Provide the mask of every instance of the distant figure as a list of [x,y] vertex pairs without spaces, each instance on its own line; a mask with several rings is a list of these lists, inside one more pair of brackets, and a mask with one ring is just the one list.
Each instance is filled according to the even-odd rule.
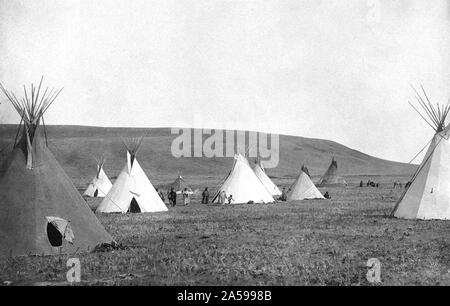
[[325,198],[327,199],[331,199],[330,195],[329,194],[327,190],[324,195]]
[[185,188],[182,194],[183,196],[183,203],[185,206],[189,205],[190,201],[189,193],[187,188]]
[[207,187],[206,187],[202,194],[202,204],[208,204],[209,202],[209,195],[210,195]]
[[363,181],[361,179],[360,183],[360,187],[363,187]]
[[167,188],[166,196],[169,202],[169,205],[172,206],[172,202],[170,194],[170,190],[168,189]]
[[379,183],[376,183],[376,188],[379,188]]
[[283,187],[282,192],[280,199],[282,201],[286,201],[287,199],[287,194],[286,189],[287,188]]
[[228,204],[231,204],[232,201],[234,201],[233,197],[230,193],[230,196],[228,198]]
[[397,181],[394,182],[394,187],[393,188],[395,189],[397,185]]
[[370,180],[368,180],[366,186],[367,187],[371,186],[370,185]]
[[225,191],[221,191],[218,196],[218,200],[219,204],[225,204],[226,199],[226,195]]
[[176,206],[176,200],[177,196],[175,191],[174,190],[172,186],[170,193],[170,198],[169,198],[172,204],[172,207]]

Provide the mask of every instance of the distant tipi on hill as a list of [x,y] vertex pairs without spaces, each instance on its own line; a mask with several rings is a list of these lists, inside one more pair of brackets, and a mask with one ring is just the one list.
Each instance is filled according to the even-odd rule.
[[439,105],[433,106],[430,102],[422,86],[422,95],[415,89],[416,98],[423,110],[422,118],[433,128],[435,132],[425,156],[421,164],[411,179],[410,184],[398,201],[392,213],[394,217],[409,219],[435,219],[450,220],[450,168],[449,164],[450,158],[450,125],[445,124],[446,119],[450,110],[450,105]]
[[20,101],[13,93],[8,91],[0,84],[0,88],[12,104],[21,117],[17,136],[21,135],[20,139],[15,141],[13,150],[5,162],[0,167],[0,255],[48,255],[64,253],[68,254],[92,250],[99,244],[113,242],[113,240],[91,210],[48,148],[43,115],[58,96],[61,90],[42,90],[42,78],[37,88],[32,84],[29,93],[24,86],[25,96]]
[[317,187],[334,186],[346,186],[347,184],[344,178],[339,175],[338,171],[338,167],[336,159],[333,156],[331,164],[325,173],[321,178],[317,184]]

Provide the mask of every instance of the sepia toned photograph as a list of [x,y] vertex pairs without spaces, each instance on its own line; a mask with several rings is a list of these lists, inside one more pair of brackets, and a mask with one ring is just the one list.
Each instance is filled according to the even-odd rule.
[[313,286],[450,286],[450,0],[441,0],[99,0],[0,0],[0,286],[101,286],[140,287],[155,286],[168,288],[167,299],[174,303],[274,302],[282,298],[278,287]]

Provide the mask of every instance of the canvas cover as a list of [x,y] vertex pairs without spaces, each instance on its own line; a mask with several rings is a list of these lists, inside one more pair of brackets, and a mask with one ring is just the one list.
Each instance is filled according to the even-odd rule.
[[278,196],[282,195],[280,190],[273,182],[268,176],[264,170],[260,162],[257,162],[254,167],[253,169],[257,177],[259,178],[262,183],[272,196]]
[[109,192],[97,208],[96,212],[103,213],[110,213],[117,212],[124,213],[128,212],[132,201],[138,204],[140,212],[159,212],[168,210],[166,206],[158,194],[140,165],[136,158],[132,159],[130,153],[127,151],[127,160],[126,164],[115,182]]
[[317,183],[317,187],[334,186],[346,186],[347,184],[344,178],[339,175],[337,161],[333,158],[331,163],[329,167],[325,173]]
[[98,165],[97,168],[97,174],[89,184],[87,188],[84,193],[85,196],[94,197],[105,197],[107,193],[108,193],[112,186],[112,184],[103,169],[103,167]]
[[[80,194],[48,148],[42,133],[42,129],[37,127],[31,147],[33,156],[31,169],[27,169],[27,148],[25,134],[0,169],[0,255],[48,255],[89,251],[99,244],[104,243],[110,243],[114,240],[107,232]],[[52,246],[49,241],[47,231],[48,217],[60,218],[69,222],[71,231],[73,235],[73,243],[64,242],[61,248]]]
[[450,157],[449,126],[447,126],[444,131],[436,134],[433,138],[426,154],[418,170],[417,175],[409,187],[402,196],[394,209],[393,214],[395,217],[409,219],[435,219],[450,220]]
[[234,155],[234,163],[233,168],[214,197],[212,202],[215,203],[218,201],[218,194],[224,190],[227,197],[231,194],[234,200],[231,204],[246,203],[251,201],[255,203],[269,203],[274,202],[274,198],[272,196],[253,171],[250,166],[246,158],[239,154]]
[[287,194],[287,200],[290,201],[296,200],[315,199],[324,199],[324,198],[320,191],[316,187],[307,174],[301,170],[300,173],[293,184],[291,186]]

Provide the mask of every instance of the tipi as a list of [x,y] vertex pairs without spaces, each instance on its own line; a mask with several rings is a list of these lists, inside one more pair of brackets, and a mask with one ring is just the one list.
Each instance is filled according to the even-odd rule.
[[339,177],[337,162],[333,156],[330,166],[322,177],[317,184],[317,187],[334,186],[346,186],[347,184],[344,178],[340,176]]
[[288,201],[298,200],[313,199],[324,199],[324,198],[320,191],[316,187],[307,174],[303,171],[304,167],[303,165],[296,180],[291,186],[288,191],[287,196]]
[[189,185],[188,185],[184,179],[180,174],[175,180],[174,182],[169,185],[169,191],[172,187],[176,193],[179,194],[180,194],[187,188],[189,194],[193,194],[193,192]]
[[111,188],[112,184],[103,169],[103,167],[105,160],[104,156],[100,156],[97,160],[97,171],[95,176],[89,184],[87,188],[84,193],[85,196],[94,197],[105,197]]
[[[415,89],[416,98],[424,111],[424,114],[419,113],[426,122],[433,128],[435,132],[425,156],[421,164],[410,181],[411,183],[402,195],[391,214],[397,218],[414,219],[435,219],[450,220],[450,140],[450,125],[445,126],[445,121],[450,110],[450,105],[443,106],[438,104],[434,107],[430,102],[422,86],[423,95],[419,94]],[[418,110],[410,103],[417,112]]]
[[305,165],[302,165],[301,170],[302,171],[306,174],[309,176],[307,177],[311,177],[308,169]]
[[216,194],[213,199],[213,203],[218,202],[218,196],[223,190],[227,197],[231,194],[233,199],[232,204],[253,202],[256,203],[267,203],[274,202],[274,198],[272,196],[259,179],[251,168],[246,158],[240,154],[235,154],[233,167]]
[[279,196],[281,195],[281,191],[279,189],[272,181],[268,176],[265,171],[263,166],[261,160],[258,158],[255,162],[254,168],[253,169],[256,175],[272,196]]
[[168,210],[138,162],[136,156],[138,150],[142,142],[142,137],[138,138],[131,138],[124,142],[127,150],[127,160],[123,169],[110,190],[98,207],[96,212],[105,213],[122,212],[120,213],[133,212],[159,212]]
[[0,255],[48,255],[64,253],[69,254],[81,251],[88,251],[103,243],[112,243],[113,240],[91,210],[51,152],[48,147],[43,115],[58,96],[61,90],[42,90],[42,78],[37,89],[33,84],[28,92],[24,85],[24,97],[19,100],[14,93],[8,91],[0,83],[0,88],[19,114],[21,119],[12,152],[0,168]]

